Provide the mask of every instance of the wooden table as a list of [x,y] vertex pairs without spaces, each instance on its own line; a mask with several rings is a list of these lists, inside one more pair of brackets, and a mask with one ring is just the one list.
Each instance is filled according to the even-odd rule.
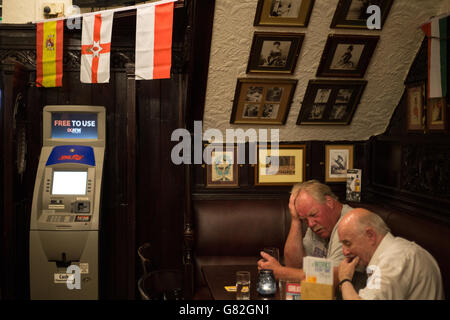
[[269,300],[279,299],[279,292],[277,291],[274,297],[266,298],[261,296],[256,290],[256,286],[258,275],[256,263],[253,265],[217,265],[203,266],[202,269],[203,274],[211,294],[214,300],[236,300],[236,292],[228,292],[225,290],[225,286],[234,286],[235,284],[237,271],[249,271],[251,279],[250,288],[250,300],[264,300],[271,299]]

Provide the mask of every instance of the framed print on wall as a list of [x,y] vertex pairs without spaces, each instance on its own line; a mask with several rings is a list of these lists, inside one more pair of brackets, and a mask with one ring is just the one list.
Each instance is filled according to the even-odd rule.
[[372,13],[367,13],[367,8],[371,5],[376,5],[380,8],[381,16],[381,23],[380,27],[382,28],[385,21],[389,13],[393,0],[339,0],[330,28],[344,28],[361,29],[370,30],[367,26],[367,19],[370,17]]
[[[305,173],[306,155],[305,153],[306,145],[279,145],[278,154],[273,150],[271,149],[270,145],[264,146],[259,145],[257,152],[257,164],[255,167],[255,185],[292,185],[299,182],[303,182],[305,178]],[[278,162],[272,159],[273,157],[277,157]]]
[[425,82],[418,82],[420,83],[410,84],[406,86],[406,109],[407,117],[406,115],[407,123],[407,127],[406,125],[408,131],[422,131],[425,129],[424,112]]
[[208,159],[211,164],[206,164],[206,188],[218,188],[239,187],[238,175],[237,150],[236,146],[231,147],[224,145],[207,145],[206,147],[212,149],[207,154]]
[[255,32],[254,35],[247,69],[247,73],[276,73],[293,74],[298,58],[303,40],[305,35],[298,33],[275,33]]
[[316,75],[319,77],[351,77],[362,78],[364,75],[379,39],[379,36],[353,35],[329,35],[323,53]]
[[446,108],[447,106],[445,97],[440,98],[434,98],[428,99],[427,106],[427,117],[426,115],[427,123],[427,129],[431,131],[445,131],[447,127],[447,112]]
[[259,0],[258,3],[254,22],[254,26],[275,26],[306,27],[308,24],[312,9],[314,4],[314,0]]
[[286,121],[297,82],[297,80],[285,79],[260,79],[240,78],[237,82],[230,123],[237,124],[284,124]]
[[346,125],[350,124],[367,82],[362,80],[347,81],[343,80],[310,80],[306,91],[300,112],[297,121],[297,125]]
[[353,169],[353,157],[354,145],[326,145],[325,148],[326,161],[325,162],[325,182],[347,182],[347,169]]

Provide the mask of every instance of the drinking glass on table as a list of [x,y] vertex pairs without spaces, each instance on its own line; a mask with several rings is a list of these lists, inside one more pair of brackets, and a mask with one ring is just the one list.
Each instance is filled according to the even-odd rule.
[[266,253],[272,256],[278,261],[279,261],[279,249],[276,247],[266,247],[262,250]]
[[250,298],[250,272],[246,271],[239,271],[237,272],[236,273],[236,300],[249,300]]

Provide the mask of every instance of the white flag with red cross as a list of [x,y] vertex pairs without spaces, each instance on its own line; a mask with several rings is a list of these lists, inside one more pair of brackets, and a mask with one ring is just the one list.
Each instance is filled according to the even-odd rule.
[[110,63],[111,41],[113,18],[114,12],[105,12],[105,13],[83,16],[82,37],[81,63],[80,78],[82,83],[108,83],[110,76]]

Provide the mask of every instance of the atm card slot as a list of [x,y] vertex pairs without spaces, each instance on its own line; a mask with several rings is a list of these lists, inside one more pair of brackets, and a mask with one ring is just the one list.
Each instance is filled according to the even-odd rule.
[[60,210],[64,210],[65,209],[65,205],[63,203],[62,205],[60,204],[56,205],[58,204],[50,204],[48,207],[48,209]]

